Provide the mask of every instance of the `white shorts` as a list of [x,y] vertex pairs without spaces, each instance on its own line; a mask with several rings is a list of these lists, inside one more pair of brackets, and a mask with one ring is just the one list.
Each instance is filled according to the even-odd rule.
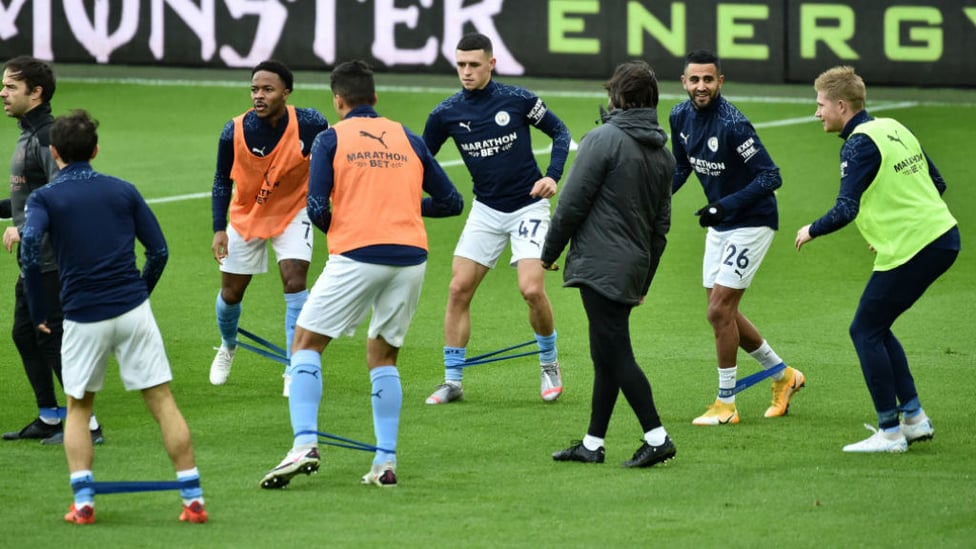
[[472,260],[489,268],[494,268],[506,245],[510,242],[512,251],[511,266],[516,266],[520,259],[539,259],[550,224],[550,205],[548,200],[540,200],[514,212],[508,213],[500,212],[475,200],[453,255]]
[[227,253],[220,266],[220,270],[227,273],[247,275],[266,273],[268,265],[267,242],[271,242],[278,262],[287,259],[295,259],[310,262],[312,257],[313,231],[306,210],[301,209],[282,233],[269,239],[253,238],[245,241],[230,223],[226,229],[228,238]]
[[65,319],[61,351],[63,387],[66,394],[77,399],[83,398],[86,392],[98,393],[103,387],[107,363],[110,355],[114,355],[119,365],[119,374],[126,390],[141,390],[172,381],[172,374],[160,333],[152,312],[149,299],[135,308],[115,318],[89,323],[76,322]]
[[368,314],[372,312],[368,333],[368,338],[375,339],[380,336],[393,347],[401,347],[420,298],[427,263],[407,267],[382,265],[359,262],[341,255],[330,255],[322,273],[313,286],[297,320],[296,324],[304,329],[335,339],[343,335],[352,336]]
[[768,227],[748,227],[719,232],[713,228],[708,229],[702,267],[704,288],[712,288],[715,284],[734,289],[744,289],[749,287],[771,244],[775,231]]

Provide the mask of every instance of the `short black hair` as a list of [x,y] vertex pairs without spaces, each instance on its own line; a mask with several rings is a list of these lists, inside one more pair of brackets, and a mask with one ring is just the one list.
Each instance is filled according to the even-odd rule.
[[73,111],[69,114],[56,117],[50,129],[51,144],[56,149],[59,156],[64,163],[69,164],[76,162],[87,162],[94,156],[98,141],[97,129],[98,121],[93,119],[86,110],[79,109]]
[[255,66],[251,73],[251,76],[260,71],[265,71],[274,73],[278,75],[284,83],[285,89],[291,91],[293,90],[294,80],[291,70],[283,63],[279,61],[271,59],[262,62]]
[[685,67],[690,64],[714,64],[720,74],[722,70],[721,63],[717,55],[710,50],[698,49],[688,53],[686,57]]
[[655,108],[659,100],[659,91],[656,76],[652,67],[643,60],[634,60],[622,63],[617,66],[612,76],[604,85],[613,107],[621,109],[640,108]]
[[29,92],[38,87],[42,88],[41,100],[46,103],[50,102],[55,92],[56,86],[56,79],[52,67],[47,63],[31,56],[22,55],[8,60],[4,66],[4,70],[10,72],[10,77],[16,80],[25,82]]
[[462,51],[469,51],[484,50],[489,57],[491,57],[493,52],[493,46],[490,38],[483,34],[477,33],[470,33],[463,36],[458,43],[456,49]]
[[330,79],[330,86],[334,95],[341,96],[349,107],[355,107],[363,105],[374,105],[376,96],[374,79],[372,68],[363,60],[354,60],[339,64],[333,69]]

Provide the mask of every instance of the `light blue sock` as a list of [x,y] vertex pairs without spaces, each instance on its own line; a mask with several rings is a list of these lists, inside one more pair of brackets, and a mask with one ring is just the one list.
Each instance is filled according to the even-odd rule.
[[451,347],[445,346],[443,351],[445,368],[445,380],[450,381],[461,382],[463,378],[463,366],[466,354],[466,348],[462,347]]
[[237,335],[239,320],[241,316],[242,307],[241,302],[230,306],[223,299],[218,291],[216,302],[216,315],[218,327],[222,338],[222,345],[228,348],[235,348],[237,345]]
[[[294,436],[294,447],[311,444],[316,444],[318,440],[317,429],[317,422],[318,410],[323,391],[321,363],[321,354],[311,350],[299,350],[292,355],[287,373],[292,376],[289,399],[289,407]],[[299,435],[302,431],[310,431],[310,433]]]
[[39,416],[42,421],[47,424],[51,425],[55,425],[61,421],[61,418],[59,414],[59,407],[52,407],[50,408],[39,408]]
[[95,492],[93,483],[94,483],[93,475],[91,470],[84,470],[71,473],[70,482],[74,495],[74,501],[76,508],[82,505],[93,505]]
[[291,350],[295,329],[297,319],[306,300],[308,295],[307,289],[299,292],[283,294],[286,303],[285,324],[286,345],[285,349],[288,356],[291,357]]
[[[395,365],[377,367],[370,370],[370,378],[372,386],[371,400],[373,412],[374,431],[377,447],[395,451],[397,443],[398,430],[403,397],[399,374]],[[373,461],[373,465],[379,465],[389,461],[396,463],[396,454],[377,450]]]
[[190,505],[194,499],[198,499],[203,502],[203,495],[198,468],[195,467],[191,469],[177,472],[176,476],[181,485],[179,491],[181,497],[185,505]]
[[541,353],[540,356],[540,363],[551,363],[557,361],[557,353],[556,344],[557,334],[555,329],[552,334],[548,336],[544,336],[537,334],[534,335]]

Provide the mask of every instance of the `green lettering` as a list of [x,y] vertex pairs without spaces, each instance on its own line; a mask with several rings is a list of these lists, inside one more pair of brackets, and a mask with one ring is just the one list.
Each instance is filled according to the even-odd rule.
[[[802,59],[816,59],[817,44],[821,42],[835,54],[839,59],[852,60],[859,59],[859,55],[849,46],[848,42],[855,34],[855,17],[853,8],[849,5],[837,4],[800,4],[800,55]],[[821,20],[835,23],[830,26],[820,26]]]
[[585,19],[578,17],[574,17],[570,14],[597,14],[600,10],[600,0],[550,0],[548,5],[549,31],[549,37],[548,44],[550,53],[589,54],[600,54],[600,41],[596,38],[569,37],[570,33],[582,33],[585,29]]
[[752,44],[740,43],[739,40],[747,41],[755,38],[755,25],[751,23],[744,23],[743,20],[767,20],[769,16],[769,5],[719,4],[717,8],[717,53],[721,58],[740,59],[765,60],[769,58],[769,49],[767,44]]
[[674,56],[683,57],[686,52],[686,5],[682,2],[671,2],[671,30],[666,26],[643,6],[641,2],[632,1],[627,3],[627,51],[629,56],[638,57],[644,55],[644,36],[645,32],[659,41],[666,51]]
[[[943,49],[943,32],[940,26],[943,21],[941,12],[936,7],[906,6],[894,6],[887,9],[884,16],[884,50],[888,59],[895,61],[904,61],[921,62],[936,61],[942,57]],[[900,37],[900,30],[903,24],[909,24],[908,38],[916,44],[902,44]]]

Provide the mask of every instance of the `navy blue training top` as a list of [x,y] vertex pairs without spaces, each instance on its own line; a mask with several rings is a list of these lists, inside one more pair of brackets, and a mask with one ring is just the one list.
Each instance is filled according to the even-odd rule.
[[510,213],[541,199],[528,194],[542,175],[532,149],[530,128],[534,126],[552,138],[552,150],[546,175],[558,182],[561,178],[571,142],[569,129],[535,94],[523,88],[490,81],[484,89],[471,91],[464,89],[441,102],[428,117],[423,134],[426,145],[436,155],[447,138],[453,139],[473,180],[473,192],[478,201],[498,211]]
[[782,185],[780,172],[760,140],[751,122],[732,104],[719,94],[709,105],[699,110],[688,99],[672,108],[669,119],[671,131],[672,151],[676,160],[676,169],[673,177],[672,192],[677,192],[694,170],[703,187],[708,203],[720,203],[727,213],[724,220],[714,228],[722,231],[743,227],[765,226],[778,230],[778,210],[774,191]]

